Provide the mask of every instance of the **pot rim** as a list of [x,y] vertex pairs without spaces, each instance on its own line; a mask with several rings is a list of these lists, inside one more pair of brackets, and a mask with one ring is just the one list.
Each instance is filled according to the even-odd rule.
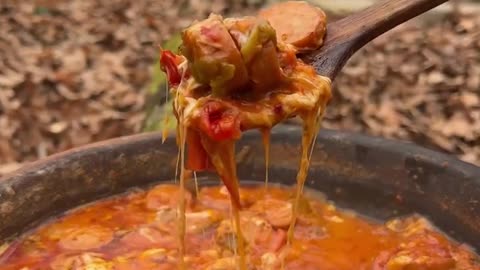
[[[319,133],[318,137],[328,138],[331,140],[354,145],[359,145],[388,152],[394,155],[411,156],[429,163],[438,164],[445,168],[449,167],[454,168],[466,175],[477,175],[480,181],[480,167],[461,160],[452,155],[443,153],[423,147],[412,142],[395,139],[391,139],[354,132],[350,131],[336,130],[322,128]],[[147,141],[161,140],[162,132],[155,131],[119,137],[88,144],[50,155],[46,157],[26,164],[14,171],[0,177],[0,183],[12,178],[30,174],[51,166],[55,163],[75,155],[93,152],[100,152],[123,145],[130,144],[134,144]],[[301,130],[301,126],[291,125],[280,125],[272,130],[272,136],[283,136],[293,133],[299,134]],[[260,136],[256,132],[248,131],[242,136],[247,137],[251,137]],[[171,135],[166,140],[173,140],[175,136]]]

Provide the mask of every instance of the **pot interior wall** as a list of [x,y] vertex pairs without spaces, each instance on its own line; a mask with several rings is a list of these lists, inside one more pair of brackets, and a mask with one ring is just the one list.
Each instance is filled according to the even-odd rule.
[[[323,130],[320,134],[314,151],[307,186],[324,193],[342,207],[350,208],[373,218],[382,220],[395,216],[416,212],[427,216],[441,229],[457,240],[480,249],[480,243],[473,239],[480,239],[480,169],[447,156],[408,144],[353,134]],[[116,139],[88,146],[53,156],[24,168],[0,180],[0,243],[35,226],[48,218],[73,208],[100,198],[123,192],[132,187],[145,186],[156,182],[172,180],[175,174],[176,148],[173,138],[163,145],[159,134],[152,133]],[[270,181],[290,185],[294,185],[299,159],[300,128],[283,126],[276,129],[272,132]],[[237,147],[240,180],[264,181],[264,171],[263,147],[257,133],[251,132],[246,134]]]

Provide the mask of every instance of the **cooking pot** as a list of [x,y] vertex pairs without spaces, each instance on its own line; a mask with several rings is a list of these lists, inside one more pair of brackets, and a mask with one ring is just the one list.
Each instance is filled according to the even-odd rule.
[[[427,217],[451,237],[461,242],[465,242],[480,250],[480,168],[460,161],[450,156],[425,149],[409,143],[323,129],[320,133],[313,153],[310,171],[306,185],[325,194],[339,206],[352,209],[371,218],[382,220],[406,214],[419,213]],[[57,154],[28,165],[15,172],[0,179],[0,244],[65,211],[101,198],[124,192],[129,189],[164,181],[170,181],[174,178],[177,148],[172,137],[163,145],[160,133],[147,133],[100,142]],[[301,135],[301,127],[284,125],[272,130],[270,178],[271,182],[293,185],[298,167]],[[265,172],[263,147],[258,131],[246,132],[237,147],[238,173],[241,180],[264,181]],[[200,180],[212,179],[213,175],[203,175]]]

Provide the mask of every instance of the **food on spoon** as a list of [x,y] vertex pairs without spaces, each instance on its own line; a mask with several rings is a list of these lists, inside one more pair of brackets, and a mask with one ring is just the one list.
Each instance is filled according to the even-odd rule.
[[[167,72],[171,88],[175,96],[174,109],[179,125],[179,145],[187,150],[186,168],[198,171],[215,169],[221,177],[232,197],[232,202],[239,208],[238,186],[233,156],[234,148],[234,141],[239,139],[242,131],[250,129],[269,129],[285,119],[299,115],[308,123],[304,148],[309,148],[319,121],[330,98],[330,79],[316,74],[313,68],[296,58],[297,50],[293,45],[278,39],[276,28],[265,19],[258,17],[233,18],[225,19],[217,15],[211,15],[208,19],[195,23],[183,31],[180,56],[168,51],[161,51],[162,68]],[[301,3],[302,9],[310,10],[308,19],[316,15],[314,22],[325,24],[325,16],[318,8]],[[323,33],[315,31],[307,39],[314,40],[317,47],[322,43]],[[297,32],[285,33],[281,35],[299,37]],[[270,8],[274,15],[278,10],[278,5]]]
[[[292,189],[271,185],[266,189],[262,186],[242,187],[242,192],[255,199],[240,211],[240,221],[246,249],[246,269],[273,270],[283,269],[287,270],[308,269],[324,269],[347,270],[357,269],[376,270],[480,270],[479,258],[468,247],[452,241],[446,236],[439,232],[422,216],[414,216],[392,220],[384,224],[337,209],[320,197],[303,197],[303,204],[311,205],[310,223],[297,223],[294,241],[287,246],[287,230],[273,224],[279,220],[269,220],[270,213],[281,212],[285,205],[290,205]],[[155,190],[169,190],[171,185],[161,184],[146,191],[136,191],[135,196],[123,195],[96,202],[72,211],[37,228],[16,240],[11,251],[4,257],[0,248],[0,265],[2,270],[94,270],[149,270],[154,269],[179,270],[177,223],[169,214],[158,214],[159,209],[174,209],[168,200],[162,200],[155,209],[147,207],[150,194]],[[185,260],[186,269],[193,270],[218,269],[238,269],[238,259],[235,255],[237,243],[235,225],[231,218],[230,209],[213,209],[204,202],[217,200],[222,191],[220,186],[200,188],[201,196],[193,201],[186,218],[187,228]],[[111,236],[109,243],[84,246],[79,250],[65,249],[63,239],[70,239],[73,232],[89,232],[91,239],[103,239],[106,234]],[[152,217],[135,224],[128,221],[130,216]]]
[[[288,238],[291,242],[298,213],[298,204],[306,177],[309,164],[309,153],[318,132],[320,121],[331,96],[329,79],[316,74],[314,68],[297,59],[296,54],[301,50],[317,48],[322,44],[326,21],[325,14],[318,8],[302,2],[289,2],[285,4],[275,5],[262,11],[259,17],[226,18],[213,14],[204,20],[196,22],[182,32],[182,43],[179,56],[169,51],[161,50],[160,63],[167,75],[170,87],[174,95],[174,112],[178,123],[177,141],[179,145],[179,158],[181,191],[185,189],[185,169],[197,171],[215,170],[218,174],[229,192],[235,226],[240,269],[246,270],[244,239],[241,230],[241,221],[239,212],[242,207],[236,170],[235,151],[235,141],[239,139],[243,131],[251,129],[260,129],[264,134],[268,134],[270,129],[280,122],[291,117],[300,116],[304,121],[304,135],[302,139],[302,154],[297,180],[296,202],[284,211],[292,210],[290,217],[274,217],[280,227],[289,222]],[[179,203],[179,241],[183,244],[186,230],[185,219],[185,206]],[[293,25],[281,23],[280,16]],[[181,257],[185,249],[182,244],[180,249]]]
[[213,95],[222,96],[229,94],[229,92],[245,85],[248,80],[247,70],[241,55],[233,38],[223,22],[223,18],[217,15],[211,15],[208,19],[194,24],[182,32],[182,38],[183,42],[180,50],[183,56],[185,56],[188,62],[188,67],[196,82],[203,85],[209,86]]

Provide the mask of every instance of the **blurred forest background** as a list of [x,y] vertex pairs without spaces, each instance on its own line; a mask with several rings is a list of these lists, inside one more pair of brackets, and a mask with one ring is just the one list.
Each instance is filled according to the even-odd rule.
[[[23,164],[63,150],[101,140],[161,128],[165,99],[164,78],[157,65],[158,45],[173,48],[178,44],[178,31],[187,26],[195,19],[205,18],[210,12],[232,15],[250,14],[272,1],[262,0],[73,0],[14,1],[2,0],[0,4],[0,175],[17,168]],[[347,65],[334,84],[334,99],[327,111],[324,127],[411,141],[429,148],[456,155],[462,160],[480,165],[480,16],[479,1],[453,1],[406,24],[383,36],[360,51]],[[332,21],[375,0],[311,0],[327,10]]]

